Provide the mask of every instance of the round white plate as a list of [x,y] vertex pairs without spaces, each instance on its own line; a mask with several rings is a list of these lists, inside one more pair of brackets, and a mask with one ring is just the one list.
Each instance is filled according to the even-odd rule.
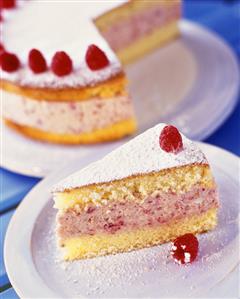
[[14,215],[9,225],[5,240],[4,252],[5,264],[10,281],[20,298],[74,298],[79,297],[83,298],[144,297],[210,297],[237,297],[237,285],[239,257],[239,235],[238,226],[239,204],[239,186],[238,182],[239,166],[239,159],[230,153],[216,147],[200,143],[200,145],[210,162],[219,188],[221,204],[218,226],[214,231],[199,235],[200,249],[198,259],[192,264],[179,266],[169,256],[169,244],[162,245],[127,253],[71,262],[62,262],[60,251],[56,249],[55,230],[55,216],[56,212],[53,208],[53,202],[50,192],[52,185],[71,173],[83,167],[82,161],[76,161],[65,169],[55,172],[36,186],[25,198]]
[[[134,101],[139,127],[138,134],[159,122],[175,124],[185,135],[196,140],[202,140],[220,126],[233,109],[237,99],[239,84],[239,71],[236,57],[232,51],[218,36],[195,24],[184,20],[180,22],[181,38],[156,51],[135,64],[128,66],[126,70],[130,83],[130,89]],[[79,158],[85,159],[90,154],[94,155],[99,151],[109,151],[120,144],[113,143],[105,145],[87,146],[64,146],[47,144],[33,141],[17,134],[3,125],[2,159],[1,166],[13,171],[28,175],[39,177],[45,176],[64,163],[68,164],[72,159]]]

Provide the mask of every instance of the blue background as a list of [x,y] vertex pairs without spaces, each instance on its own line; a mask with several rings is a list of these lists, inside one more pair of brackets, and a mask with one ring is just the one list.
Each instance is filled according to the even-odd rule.
[[[184,17],[188,19],[199,23],[207,27],[224,38],[227,43],[233,48],[239,59],[240,57],[240,2],[232,0],[227,1],[219,0],[185,0],[183,6]],[[17,298],[17,296],[10,284],[4,267],[3,256],[3,242],[7,226],[16,207],[25,195],[39,180],[15,174],[2,169],[0,169],[1,198],[0,217],[1,236],[0,237],[0,284],[1,298]],[[205,141],[228,150],[240,156],[240,103],[239,101],[234,111],[227,121],[213,134],[208,138]]]

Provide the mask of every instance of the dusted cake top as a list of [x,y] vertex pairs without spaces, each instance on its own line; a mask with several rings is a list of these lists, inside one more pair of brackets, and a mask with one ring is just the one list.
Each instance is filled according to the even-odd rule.
[[183,166],[196,163],[201,164],[208,164],[207,160],[202,152],[195,143],[188,139],[182,134],[183,150],[182,150],[176,154],[167,152],[161,149],[159,142],[159,137],[166,124],[161,123],[146,131],[107,155],[102,159],[73,174],[54,186],[53,191],[56,192],[62,192],[65,190],[81,187],[93,184],[108,182],[125,178],[134,175],[155,172],[169,168]]
[[[26,86],[59,88],[92,85],[105,80],[121,72],[122,70],[119,60],[98,31],[93,21],[96,17],[113,8],[126,2],[126,0],[114,1],[101,1],[100,5],[96,5],[96,2],[89,1],[88,3],[79,1],[61,1],[56,4],[55,1],[48,1],[32,0],[18,6],[10,11],[5,11],[2,35],[2,43],[7,51],[15,53],[19,57],[22,67],[15,72],[1,72],[1,78]],[[35,75],[27,66],[27,61],[29,52],[32,48],[36,48],[42,52],[49,66],[51,60],[56,51],[64,51],[71,57],[75,71],[69,75],[59,78],[50,71]],[[105,52],[110,62],[109,66],[98,71],[91,71],[87,66],[85,60],[86,50],[90,44],[95,44]]]

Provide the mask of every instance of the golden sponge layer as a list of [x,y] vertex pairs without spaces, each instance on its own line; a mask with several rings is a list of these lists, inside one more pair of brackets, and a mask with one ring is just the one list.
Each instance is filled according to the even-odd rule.
[[104,82],[91,86],[71,88],[70,87],[58,89],[50,88],[38,88],[23,86],[4,80],[0,81],[1,83],[0,88],[8,92],[14,93],[27,98],[31,98],[35,100],[54,101],[62,101],[66,102],[71,101],[77,101],[90,100],[95,97],[105,99],[116,97],[116,95],[127,95],[126,87],[127,83],[127,79],[123,73]]
[[92,144],[101,142],[117,140],[133,133],[136,129],[136,123],[135,119],[131,119],[122,121],[114,124],[105,128],[99,129],[92,132],[88,132],[79,134],[58,134],[49,132],[45,132],[38,129],[26,126],[20,125],[15,123],[10,120],[5,119],[5,123],[10,127],[27,136],[37,140],[51,143],[70,144],[74,145],[75,144]]
[[76,238],[72,238],[59,241],[63,248],[64,260],[70,260],[88,258],[110,254],[129,251],[164,243],[174,239],[177,237],[186,233],[195,233],[193,234],[204,232],[212,229],[216,226],[217,220],[217,209],[215,208],[209,210],[203,214],[191,216],[180,220],[176,220],[164,225],[154,228],[144,228],[136,230],[113,234],[105,234],[90,236],[84,236]]
[[165,192],[169,192],[169,191],[180,194],[190,191],[192,187],[198,184],[203,187],[210,188],[214,187],[215,185],[210,169],[208,165],[188,165],[180,167],[164,170],[157,173],[151,173],[142,175],[134,176],[120,180],[115,181],[108,183],[97,184],[74,189],[59,193],[56,194],[54,199],[56,208],[62,210],[66,210],[70,208],[83,208],[87,205],[91,204],[95,204],[99,205],[104,204],[108,201],[126,198],[129,199],[141,201],[149,195],[158,190]]

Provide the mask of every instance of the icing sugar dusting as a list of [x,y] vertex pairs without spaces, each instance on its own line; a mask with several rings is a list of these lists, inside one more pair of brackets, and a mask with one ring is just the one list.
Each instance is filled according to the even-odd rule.
[[[46,1],[36,0],[34,1],[28,1],[14,9],[9,13],[4,15],[4,19],[2,35],[2,41],[5,47],[8,51],[16,53],[20,59],[22,66],[20,70],[12,73],[5,72],[1,72],[1,78],[26,86],[48,87],[55,88],[85,86],[92,85],[106,80],[113,76],[122,72],[121,64],[116,56],[99,32],[94,23],[95,18],[104,12],[126,2],[125,0],[117,1],[104,1],[100,4],[96,5],[95,1],[58,1],[56,6],[56,1]],[[49,66],[56,51],[66,51],[73,61],[74,71],[71,75],[59,78],[49,71],[42,74],[35,75],[27,68],[28,53],[32,48],[36,48],[43,52]],[[107,55],[110,62],[109,66],[99,71],[92,71],[87,68],[85,61],[85,54],[87,49],[90,44],[95,44],[101,48]]]
[[120,63],[116,62],[111,62],[110,65],[102,70],[96,71],[92,71],[86,66],[79,68],[74,70],[74,72],[66,76],[58,77],[50,71],[35,75],[28,67],[24,67],[19,70],[15,72],[9,73],[1,71],[1,76],[3,79],[18,83],[23,86],[29,86],[42,88],[47,87],[55,88],[78,87],[91,86],[95,85],[100,82],[103,82],[121,73],[122,69]]
[[182,166],[196,163],[203,164],[208,164],[207,160],[202,152],[195,143],[188,139],[182,134],[183,144],[183,150],[177,154],[169,153],[162,150],[159,145],[159,137],[162,130],[166,125],[166,124],[161,123],[146,131],[107,155],[102,159],[73,174],[54,186],[53,191],[60,192],[65,190],[84,186],[94,184],[113,181],[134,175],[155,172],[169,168]]

